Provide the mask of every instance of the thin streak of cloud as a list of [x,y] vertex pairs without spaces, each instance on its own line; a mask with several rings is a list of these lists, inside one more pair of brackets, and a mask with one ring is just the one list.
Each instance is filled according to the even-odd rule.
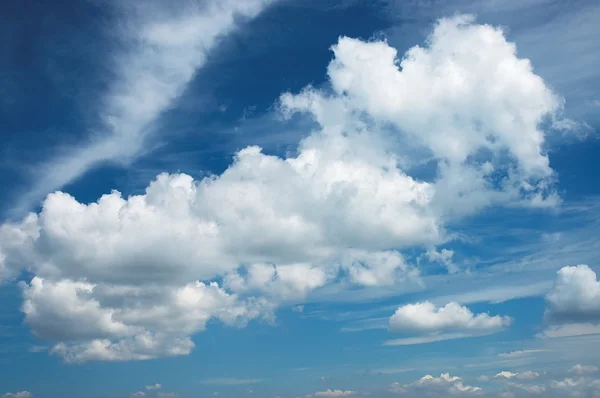
[[59,155],[35,167],[34,184],[31,189],[19,198],[12,211],[15,215],[26,212],[47,194],[76,180],[92,168],[105,163],[126,165],[148,152],[154,144],[152,138],[153,124],[173,103],[183,92],[197,70],[205,64],[207,55],[222,36],[226,35],[236,28],[236,16],[255,17],[271,0],[230,0],[225,1],[212,1],[202,7],[188,3],[180,8],[185,12],[176,13],[144,3],[134,6],[121,4],[127,28],[122,33],[121,39],[127,44],[128,50],[115,56],[111,63],[115,66],[115,79],[101,100],[103,112],[99,117],[102,123],[101,131],[91,134],[87,143],[66,149]]

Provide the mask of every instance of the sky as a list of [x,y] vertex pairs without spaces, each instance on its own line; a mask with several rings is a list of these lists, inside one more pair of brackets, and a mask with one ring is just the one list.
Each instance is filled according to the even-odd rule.
[[516,0],[188,0],[27,2],[5,1],[0,14],[0,318],[0,398],[317,397],[600,397],[600,239],[600,139],[600,24],[600,4],[594,1]]

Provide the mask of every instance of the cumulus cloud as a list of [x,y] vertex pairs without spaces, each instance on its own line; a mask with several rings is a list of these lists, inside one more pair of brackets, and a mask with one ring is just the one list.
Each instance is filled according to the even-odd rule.
[[509,379],[514,378],[518,374],[507,371],[502,371],[500,372],[493,377],[498,378],[504,378]]
[[565,266],[559,270],[554,285],[551,290],[546,296],[547,307],[544,316],[546,321],[551,324],[537,336],[542,338],[563,337],[600,333],[600,283],[595,272],[587,265]]
[[[270,156],[254,145],[240,150],[224,173],[196,180],[185,174],[160,174],[142,194],[125,198],[116,190],[87,205],[63,191],[47,195],[40,213],[0,226],[0,273],[7,280],[24,268],[36,276],[23,287],[25,321],[40,338],[58,342],[51,351],[69,361],[143,359],[169,355],[185,355],[194,347],[190,336],[202,331],[210,318],[241,327],[254,318],[271,320],[274,309],[283,303],[300,300],[319,288],[341,280],[351,287],[390,285],[419,278],[419,271],[402,256],[402,249],[436,247],[448,240],[447,223],[492,204],[551,205],[557,201],[553,186],[554,173],[544,150],[545,134],[540,126],[545,118],[557,118],[563,102],[533,72],[529,61],[517,58],[516,49],[496,27],[475,24],[472,17],[462,16],[439,20],[425,46],[411,48],[400,61],[396,50],[383,41],[369,42],[343,37],[332,47],[334,57],[327,70],[332,91],[328,94],[309,87],[297,94],[286,93],[280,97],[280,110],[286,115],[299,112],[308,113],[320,126],[298,144],[297,152],[284,157]],[[428,303],[418,304],[424,316],[412,315],[410,305],[397,310],[390,327],[425,332],[457,329],[459,334],[488,333],[502,329],[511,321],[506,317],[475,314],[453,302],[438,310]],[[144,32],[149,41],[183,50],[189,42],[179,34],[186,26],[193,31],[203,24],[181,25],[159,24]],[[415,160],[407,152],[435,161],[437,174],[427,181],[409,175]],[[127,84],[114,96],[115,103],[129,104],[139,95]],[[161,106],[141,104],[133,113],[149,121]],[[264,2],[233,2],[250,16],[259,11]]]
[[339,390],[334,390],[328,389],[324,391],[317,392],[313,395],[323,397],[340,397],[349,396],[357,394],[357,392],[356,391],[346,390],[347,391]]
[[436,308],[435,304],[428,302],[421,302],[414,304],[408,304],[398,308],[394,315],[390,318],[389,327],[389,331],[400,332],[438,332],[448,330],[456,330],[480,332],[483,331],[496,331],[510,325],[511,321],[510,317],[496,316],[491,316],[485,313],[474,314],[466,307],[452,301],[443,307]]
[[597,279],[596,273],[587,265],[565,266],[558,271],[556,280],[552,289],[546,297],[548,305],[546,313],[546,317],[552,321],[582,321],[586,322],[595,321],[600,321],[600,283]]
[[149,385],[145,386],[145,389],[148,390],[158,390],[162,388],[161,384],[157,383],[153,385]]
[[444,397],[450,395],[483,395],[483,390],[479,387],[466,385],[462,382],[460,377],[452,376],[448,373],[444,373],[437,377],[427,375],[412,383],[408,384],[393,383],[389,388],[389,392],[407,396],[411,396]]

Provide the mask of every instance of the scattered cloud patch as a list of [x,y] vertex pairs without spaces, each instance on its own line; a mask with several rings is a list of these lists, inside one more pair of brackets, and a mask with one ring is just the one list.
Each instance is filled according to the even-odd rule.
[[318,397],[342,397],[356,395],[357,393],[356,391],[346,390],[334,390],[328,389],[324,391],[316,392],[314,395]]
[[466,385],[462,382],[461,377],[453,376],[447,373],[443,373],[438,377],[427,375],[410,384],[393,383],[389,388],[390,392],[402,395],[411,396],[443,397],[449,395],[479,395],[483,394],[483,390],[479,387]]

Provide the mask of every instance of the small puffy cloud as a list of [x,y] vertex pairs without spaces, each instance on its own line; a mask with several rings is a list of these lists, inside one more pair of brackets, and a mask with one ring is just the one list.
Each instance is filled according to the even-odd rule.
[[142,391],[139,391],[132,393],[131,396],[133,398],[141,398],[146,396],[146,393]]
[[346,390],[345,391],[341,390],[334,390],[328,389],[324,391],[317,392],[313,395],[320,397],[342,397],[349,396],[357,394],[357,392],[356,391]]
[[517,376],[517,375],[518,374],[507,371],[502,371],[500,372],[493,377],[498,378],[500,378],[511,379]]
[[500,330],[510,325],[511,321],[510,317],[500,316],[491,316],[485,313],[474,314],[466,307],[452,301],[443,307],[436,308],[434,304],[426,301],[414,304],[408,304],[398,308],[394,315],[390,318],[389,327],[390,331],[415,332],[436,332],[450,330],[475,331],[475,332]]
[[390,392],[402,395],[413,396],[444,397],[448,395],[481,395],[484,391],[479,387],[466,385],[462,383],[461,378],[456,376],[452,376],[448,373],[444,373],[437,377],[427,375],[412,383],[408,384],[393,383],[389,388]]
[[550,338],[576,336],[600,333],[600,283],[595,272],[588,265],[579,265],[575,266],[565,266],[558,271],[555,283],[551,290],[546,296],[547,307],[544,315],[545,319],[550,325],[536,336],[540,338]]
[[145,389],[149,391],[152,390],[158,390],[162,388],[161,384],[157,383],[153,385],[147,385],[146,384]]

